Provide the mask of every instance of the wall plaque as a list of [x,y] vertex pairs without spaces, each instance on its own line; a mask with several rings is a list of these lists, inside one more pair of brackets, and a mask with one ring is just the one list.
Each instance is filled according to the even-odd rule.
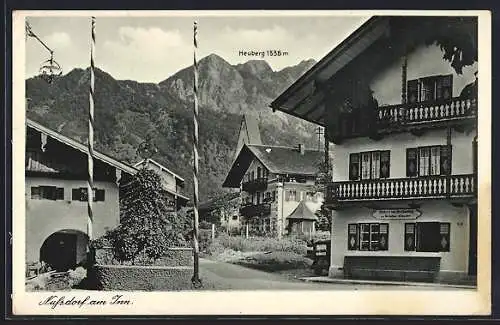
[[418,218],[423,213],[417,209],[382,209],[380,210],[375,210],[373,213],[373,217],[380,220],[414,220]]

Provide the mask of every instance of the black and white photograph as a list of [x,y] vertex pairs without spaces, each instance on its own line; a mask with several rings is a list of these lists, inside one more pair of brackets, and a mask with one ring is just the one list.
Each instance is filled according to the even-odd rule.
[[490,313],[491,167],[490,163],[491,27],[488,12],[378,11],[229,11],[136,12],[132,11],[17,11],[13,19],[13,88],[13,314],[70,315],[197,314],[433,314],[484,315]]

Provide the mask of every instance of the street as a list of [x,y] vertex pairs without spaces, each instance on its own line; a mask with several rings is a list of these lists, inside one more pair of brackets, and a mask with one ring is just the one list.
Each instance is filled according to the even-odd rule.
[[232,264],[204,259],[200,259],[200,273],[204,286],[204,290],[306,290],[386,290],[458,290],[450,287],[424,287],[393,285],[351,284],[331,283],[322,283],[306,282],[299,280],[289,279],[281,275],[252,269]]

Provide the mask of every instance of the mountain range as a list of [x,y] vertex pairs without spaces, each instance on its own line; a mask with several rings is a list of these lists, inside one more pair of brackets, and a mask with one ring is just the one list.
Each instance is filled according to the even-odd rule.
[[[200,145],[200,200],[208,200],[225,192],[221,185],[230,167],[237,141],[240,122],[243,114],[250,114],[258,116],[262,140],[264,144],[292,146],[302,143],[309,147],[318,147],[316,126],[279,112],[273,113],[268,104],[314,64],[315,60],[307,60],[275,72],[265,60],[252,60],[242,64],[232,65],[219,56],[211,54],[198,62],[199,80]],[[124,162],[134,163],[142,159],[137,154],[137,148],[148,136],[152,138],[158,150],[153,158],[184,178],[186,182],[185,193],[191,197],[192,181],[193,67],[187,67],[158,83],[141,83],[130,80],[116,80],[109,74],[99,69],[95,70],[95,131],[96,149]],[[83,143],[87,140],[87,111],[89,103],[88,93],[90,70],[76,68],[48,83],[39,76],[26,79],[27,117]]]

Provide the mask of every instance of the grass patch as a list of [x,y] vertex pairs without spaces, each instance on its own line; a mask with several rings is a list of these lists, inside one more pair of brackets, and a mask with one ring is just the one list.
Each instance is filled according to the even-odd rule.
[[285,252],[294,253],[300,255],[306,255],[307,247],[306,241],[296,238],[285,238],[281,239],[262,237],[251,237],[247,238],[240,236],[230,236],[223,234],[213,240],[207,247],[205,251],[208,255],[218,255],[229,249],[230,250],[240,252]]
[[292,252],[276,251],[277,252],[263,253],[257,253],[239,260],[235,262],[235,264],[265,271],[272,272],[287,270],[304,269],[310,268],[312,261],[304,256]]

